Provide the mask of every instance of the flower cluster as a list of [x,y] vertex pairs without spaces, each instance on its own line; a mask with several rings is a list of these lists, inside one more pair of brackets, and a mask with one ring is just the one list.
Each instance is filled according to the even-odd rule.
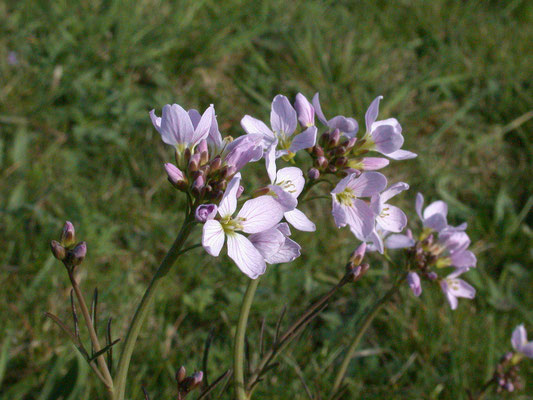
[[[408,219],[400,209],[387,203],[391,198],[410,187],[401,181],[387,188],[387,179],[383,174],[373,171],[388,166],[388,158],[365,156],[370,152],[376,152],[396,160],[414,158],[416,154],[400,149],[404,141],[400,124],[396,119],[377,120],[381,95],[374,100],[366,113],[366,133],[358,138],[357,134],[359,126],[355,118],[336,116],[328,120],[323,114],[317,92],[310,103],[300,92],[293,106],[285,96],[277,94],[272,103],[269,127],[262,121],[247,115],[240,122],[246,134],[234,140],[220,135],[213,105],[201,115],[195,110],[186,111],[177,104],[164,106],[161,119],[151,112],[152,121],[165,143],[174,146],[176,154],[176,164],[165,164],[169,180],[177,188],[188,193],[193,202],[196,219],[204,224],[202,240],[203,247],[211,256],[218,256],[226,240],[229,256],[245,274],[254,279],[265,272],[267,263],[272,264],[292,261],[300,255],[300,246],[288,237],[290,233],[288,224],[301,231],[312,232],[317,227],[298,207],[298,199],[302,192],[311,188],[321,175],[340,180],[331,182],[332,212],[337,228],[348,226],[359,241],[377,243],[377,249],[383,252],[382,231],[397,233],[405,228]],[[264,159],[270,183],[253,191],[253,198],[246,201],[236,215],[238,200],[244,189],[239,171],[249,162]],[[313,165],[308,171],[307,184],[301,169],[295,166],[277,167],[279,159],[295,164],[296,153],[303,150],[311,156]],[[315,123],[315,115],[326,128],[317,143],[318,128]]]

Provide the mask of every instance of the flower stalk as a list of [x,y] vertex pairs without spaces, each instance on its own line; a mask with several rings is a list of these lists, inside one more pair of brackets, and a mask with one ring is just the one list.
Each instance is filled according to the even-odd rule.
[[259,283],[259,279],[249,281],[248,286],[244,295],[241,307],[235,336],[234,351],[234,381],[235,395],[238,400],[248,400],[248,398],[245,387],[244,374],[244,368],[245,336],[249,313],[257,287]]

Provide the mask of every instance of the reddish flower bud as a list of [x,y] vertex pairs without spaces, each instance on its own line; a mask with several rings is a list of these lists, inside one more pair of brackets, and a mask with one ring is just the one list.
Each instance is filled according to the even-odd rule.
[[58,242],[54,240],[52,240],[50,244],[52,252],[55,258],[59,260],[64,260],[66,256],[66,252],[64,247]]
[[75,230],[73,225],[70,221],[66,221],[63,227],[60,241],[62,246],[68,248],[74,245],[75,243]]

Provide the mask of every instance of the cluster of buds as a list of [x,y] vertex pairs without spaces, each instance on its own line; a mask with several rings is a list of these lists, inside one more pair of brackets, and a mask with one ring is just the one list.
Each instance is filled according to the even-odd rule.
[[59,242],[53,239],[50,244],[52,252],[55,258],[63,262],[66,267],[71,271],[83,261],[87,252],[87,246],[85,241],[76,243],[75,230],[73,224],[67,220],[64,225]]
[[520,390],[523,386],[519,376],[519,366],[514,361],[514,356],[513,352],[508,352],[503,356],[498,364],[494,373],[493,379],[497,387],[497,392],[500,393],[504,391],[509,392],[513,392],[516,390]]
[[203,376],[203,371],[194,372],[191,376],[187,376],[186,370],[183,365],[177,372],[175,377],[177,384],[178,391],[178,395],[177,400],[184,400],[189,393],[200,386],[202,382]]
[[351,279],[354,283],[359,280],[363,277],[370,267],[368,263],[362,263],[366,250],[366,244],[364,241],[351,255],[349,261],[346,265],[346,272],[351,274]]
[[417,269],[417,271],[431,280],[435,280],[437,278],[437,274],[432,269],[433,266],[439,265],[439,256],[444,249],[436,243],[435,243],[433,234],[429,234],[425,239],[417,241],[413,247],[406,249],[412,261],[412,265]]
[[[339,129],[336,129],[331,132],[327,132],[323,133],[318,142],[311,150],[311,153],[314,159],[313,163],[314,167],[313,169],[320,173],[325,173],[336,174],[337,172],[345,170],[347,167],[354,168],[351,165],[355,162],[349,157],[357,141],[355,137],[349,138],[342,136]],[[309,171],[310,177],[317,173]]]

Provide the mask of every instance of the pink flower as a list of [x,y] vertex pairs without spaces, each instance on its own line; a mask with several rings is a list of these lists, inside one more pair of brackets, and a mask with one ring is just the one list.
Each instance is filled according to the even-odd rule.
[[474,299],[476,291],[473,287],[463,280],[456,278],[468,270],[464,268],[460,268],[445,278],[440,281],[440,285],[442,290],[446,296],[452,310],[456,309],[458,304],[458,300],[457,298],[461,297],[470,299]]
[[337,227],[343,227],[348,225],[356,237],[360,240],[365,240],[374,229],[375,214],[367,203],[359,198],[362,197],[370,197],[382,191],[386,187],[387,183],[385,176],[377,172],[365,172],[358,176],[354,173],[342,179],[331,193],[332,197],[332,211]]
[[533,358],[533,341],[527,342],[527,335],[524,324],[517,326],[513,332],[511,342],[514,349],[518,352],[529,358]]
[[283,217],[283,210],[277,201],[272,196],[262,196],[245,202],[236,217],[232,217],[237,207],[237,194],[240,184],[240,175],[238,172],[230,182],[219,205],[218,212],[221,220],[211,219],[206,221],[203,228],[202,245],[209,254],[215,257],[219,255],[225,240],[227,238],[228,255],[246,275],[253,279],[255,279],[266,271],[266,266],[264,257],[248,238],[238,232],[240,231],[251,234],[262,232],[276,226]]

